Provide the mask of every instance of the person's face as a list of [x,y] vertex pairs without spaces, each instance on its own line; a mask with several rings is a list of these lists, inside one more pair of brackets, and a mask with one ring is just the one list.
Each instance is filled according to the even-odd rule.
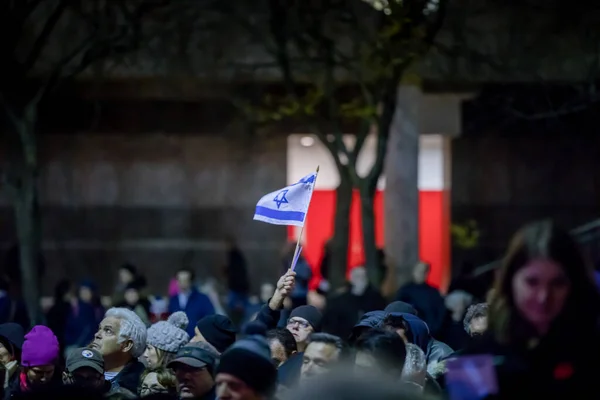
[[93,389],[97,388],[101,388],[105,383],[104,375],[100,373],[92,368],[88,367],[81,367],[70,373],[64,372],[63,377],[63,382],[66,384],[71,384]]
[[207,394],[214,387],[214,381],[209,371],[205,368],[196,368],[186,365],[178,363],[174,368],[175,375],[178,387],[178,391],[180,398],[200,398]]
[[216,377],[216,396],[218,400],[257,400],[262,398],[263,396],[258,395],[255,391],[239,379],[229,374],[219,373]]
[[14,358],[9,349],[6,348],[4,344],[0,342],[0,361],[4,366],[13,360],[14,360]]
[[54,375],[55,367],[54,365],[46,365],[44,366],[39,366],[28,368],[26,369],[26,373],[27,379],[31,384],[36,385],[43,385],[49,383]]
[[155,394],[164,394],[168,392],[168,389],[162,385],[158,381],[158,376],[155,372],[151,372],[146,375],[144,379],[141,383],[140,392],[140,396],[144,397]]
[[338,360],[339,352],[336,347],[330,344],[315,342],[308,345],[303,356],[303,363],[301,369],[301,377],[304,379],[323,374],[329,371],[331,364]]
[[101,322],[98,330],[90,347],[100,352],[105,357],[119,352],[128,351],[131,347],[131,341],[125,341],[121,343],[118,343],[120,324],[120,319],[113,317],[107,317]]
[[363,267],[355,267],[350,273],[350,277],[349,279],[352,286],[356,286],[361,287],[365,286],[368,282],[368,279],[366,269]]
[[397,334],[400,338],[401,337],[405,344],[407,344],[411,342],[408,340],[408,336],[405,328],[403,327],[399,327],[393,328],[395,327],[390,327],[385,329]]
[[206,340],[203,336],[201,332],[199,331],[198,327],[195,327],[194,330],[195,334],[190,341],[191,343],[202,342],[206,342]]
[[274,364],[276,368],[279,368],[288,358],[286,354],[284,346],[283,346],[278,339],[270,340],[269,344],[271,352],[273,364]]
[[125,290],[124,297],[125,301],[130,305],[136,305],[138,302],[140,298],[139,292],[135,289],[130,289]]
[[426,280],[429,273],[429,265],[425,263],[419,263],[414,267],[413,272],[413,279],[415,283],[424,283]]
[[119,271],[119,278],[120,282],[124,284],[128,284],[133,281],[134,277],[129,270],[122,268]]
[[524,319],[530,323],[541,332],[545,332],[554,319],[561,313],[570,291],[570,283],[561,266],[551,260],[543,259],[537,259],[531,261],[516,272],[512,280],[512,292],[514,304]]
[[191,274],[187,271],[181,271],[177,273],[177,279],[178,285],[181,291],[188,291],[191,287]]
[[262,285],[261,284],[260,294],[260,298],[263,303],[266,303],[274,293],[274,286],[271,284],[267,283]]
[[483,334],[487,329],[488,323],[488,318],[484,316],[481,317],[473,318],[469,324],[470,335],[475,336]]
[[151,369],[155,368],[159,366],[159,358],[157,350],[154,346],[147,344],[144,352],[142,356],[144,359],[148,368]]
[[287,324],[287,328],[293,335],[299,345],[306,343],[307,338],[313,331],[313,329],[306,319],[298,317],[294,317],[289,319]]
[[79,299],[84,302],[89,304],[92,300],[93,294],[91,289],[87,287],[80,287],[79,290]]

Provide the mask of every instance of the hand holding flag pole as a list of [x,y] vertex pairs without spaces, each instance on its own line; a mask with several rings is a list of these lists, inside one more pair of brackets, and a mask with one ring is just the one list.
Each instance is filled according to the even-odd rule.
[[257,204],[254,219],[272,224],[297,226],[301,227],[300,233],[298,237],[290,269],[293,271],[299,258],[302,248],[300,244],[304,230],[306,215],[307,215],[319,170],[319,166],[317,166],[316,172],[309,174],[296,183],[274,192],[267,194],[260,199]]

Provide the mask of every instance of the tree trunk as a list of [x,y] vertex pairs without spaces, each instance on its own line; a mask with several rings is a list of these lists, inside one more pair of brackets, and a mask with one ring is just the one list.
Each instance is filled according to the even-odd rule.
[[386,186],[384,200],[385,242],[386,256],[396,272],[396,282],[398,287],[410,280],[412,269],[419,259],[419,247],[418,234],[419,212],[418,172],[419,158],[419,141],[418,114],[421,95],[420,89],[414,86],[399,87],[395,114],[391,129],[385,166]]
[[361,195],[361,214],[363,237],[363,248],[365,256],[365,266],[367,269],[370,283],[375,287],[379,287],[382,280],[377,252],[375,225],[374,202],[374,193],[367,188],[360,187]]
[[350,214],[352,199],[352,183],[347,171],[339,171],[340,179],[340,183],[336,191],[336,207],[334,221],[334,233],[331,250],[330,278],[330,282],[332,290],[336,290],[345,284],[348,259],[348,255],[350,231]]
[[22,290],[27,307],[30,319],[32,325],[38,324],[42,322],[42,317],[40,307],[40,293],[39,286],[40,278],[38,275],[38,257],[40,249],[39,238],[39,224],[36,218],[37,188],[35,175],[29,171],[23,173],[14,206],[15,210],[15,219],[19,248],[20,264],[22,279]]
[[41,271],[39,267],[41,248],[41,225],[38,198],[37,178],[38,174],[37,163],[37,146],[35,132],[38,100],[35,99],[22,108],[22,112],[18,114],[7,108],[7,113],[12,121],[15,133],[18,134],[20,149],[11,151],[12,158],[10,168],[12,173],[7,182],[12,198],[19,249],[19,257],[21,277],[21,288],[28,312],[31,324],[35,325],[43,322],[40,304],[40,289]]

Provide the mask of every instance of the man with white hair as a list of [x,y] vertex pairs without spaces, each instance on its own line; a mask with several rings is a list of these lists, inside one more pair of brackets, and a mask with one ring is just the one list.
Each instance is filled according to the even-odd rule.
[[104,378],[112,383],[111,393],[124,389],[136,393],[140,378],[145,366],[137,360],[144,352],[146,345],[146,326],[134,312],[125,308],[111,308],[106,313],[90,347],[100,352],[104,359],[105,367]]

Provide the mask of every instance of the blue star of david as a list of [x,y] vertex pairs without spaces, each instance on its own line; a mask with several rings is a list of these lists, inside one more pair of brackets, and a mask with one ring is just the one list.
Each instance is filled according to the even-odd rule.
[[277,204],[277,208],[279,209],[282,203],[283,204],[287,204],[288,202],[286,195],[288,191],[287,189],[285,190],[283,190],[277,194],[273,201]]

